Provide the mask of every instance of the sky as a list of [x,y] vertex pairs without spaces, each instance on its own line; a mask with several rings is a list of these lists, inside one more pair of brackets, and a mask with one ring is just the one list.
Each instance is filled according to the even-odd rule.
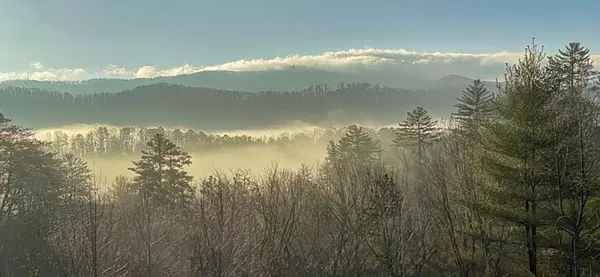
[[600,0],[572,0],[568,2],[569,10],[565,8],[566,2],[534,0],[524,1],[510,0],[496,1],[478,0],[296,0],[9,0],[0,0],[0,80],[26,77],[43,80],[63,80],[108,77],[130,78],[180,74],[212,69],[243,70],[275,69],[290,65],[303,65],[340,70],[347,67],[429,63],[435,66],[442,64],[458,74],[477,75],[477,68],[461,68],[467,61],[484,65],[492,61],[500,65],[516,60],[533,37],[549,51],[555,51],[571,41],[579,41],[596,53],[600,53],[600,39],[598,35]]

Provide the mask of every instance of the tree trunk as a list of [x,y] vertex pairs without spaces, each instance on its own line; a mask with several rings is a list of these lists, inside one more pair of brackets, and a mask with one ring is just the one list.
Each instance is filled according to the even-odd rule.
[[[537,271],[536,242],[536,229],[535,225],[530,222],[526,222],[526,227],[527,249],[529,267],[529,271],[533,276],[537,276]],[[525,200],[525,209],[527,214],[531,214],[533,210],[534,203],[530,203],[530,200]]]

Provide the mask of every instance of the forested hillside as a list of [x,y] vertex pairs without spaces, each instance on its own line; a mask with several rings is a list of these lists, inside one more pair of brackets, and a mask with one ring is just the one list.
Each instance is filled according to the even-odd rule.
[[452,102],[460,93],[460,89],[434,90],[411,90],[383,87],[366,83],[343,83],[334,88],[327,85],[314,85],[300,91],[284,92],[273,91],[256,93],[205,88],[189,87],[162,83],[140,87],[117,93],[97,93],[81,95],[15,87],[0,88],[0,110],[20,123],[33,127],[61,126],[78,123],[98,123],[122,126],[175,126],[207,130],[214,129],[241,129],[258,128],[300,122],[326,126],[332,124],[349,124],[362,121],[379,122],[385,124],[391,123],[415,106],[420,105],[434,111],[438,115],[446,115],[452,108]]
[[[335,72],[300,66],[295,66],[278,70],[251,71],[247,72],[223,71],[206,71],[190,74],[149,78],[121,79],[109,78],[78,81],[48,81],[26,80],[11,80],[0,82],[0,87],[22,87],[81,94],[111,92],[116,92],[159,83],[165,83],[195,87],[207,87],[225,90],[233,90],[254,92],[265,91],[293,91],[300,90],[315,84],[326,84],[333,87],[340,83],[357,82],[366,82],[391,87],[401,87],[407,89],[424,89],[461,88],[467,85],[472,80],[459,76],[450,76],[433,81],[408,76],[404,74],[379,70],[370,71],[366,70],[354,73],[346,72]],[[487,88],[495,86],[494,82],[486,82]]]
[[[1,99],[37,115],[27,119],[52,124],[78,116],[107,123],[123,122],[129,116],[142,123],[166,124],[184,115],[203,124],[231,124],[245,117],[244,126],[279,117],[293,119],[324,115],[333,107],[376,116],[394,116],[398,126],[379,130],[353,125],[322,135],[272,139],[214,136],[202,132],[143,128],[100,129],[68,138],[60,134],[49,143],[36,140],[32,133],[0,114],[0,276],[130,276],[134,277],[185,276],[255,276],[402,277],[600,276],[600,104],[598,98],[600,83],[587,48],[578,43],[570,43],[556,55],[548,56],[536,45],[527,48],[520,62],[507,67],[505,83],[498,93],[492,93],[478,79],[451,101],[438,94],[436,100],[453,106],[451,128],[442,129],[428,108],[416,104],[425,94],[358,84],[332,89],[317,86],[302,92],[252,94],[160,84],[120,93],[80,96],[25,89],[4,89]],[[202,156],[193,161],[189,153],[196,148],[271,143],[300,148],[328,136],[323,148],[327,155],[321,164],[287,171],[271,167],[255,178],[243,170],[196,180],[187,171],[193,163],[202,163]],[[102,181],[79,156],[120,155],[136,151],[140,155],[128,168],[134,177]],[[236,157],[253,161],[256,157]]]

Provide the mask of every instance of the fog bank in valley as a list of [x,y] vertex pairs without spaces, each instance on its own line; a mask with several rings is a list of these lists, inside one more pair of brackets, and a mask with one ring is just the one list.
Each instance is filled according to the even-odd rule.
[[[262,174],[266,169],[276,166],[280,169],[298,169],[304,165],[314,167],[324,162],[326,155],[326,145],[329,140],[337,141],[347,130],[347,125],[332,126],[328,128],[319,127],[299,121],[291,124],[261,129],[249,129],[221,130],[213,132],[204,130],[193,130],[197,132],[201,132],[219,141],[219,137],[250,137],[267,141],[287,138],[295,141],[289,144],[269,143],[253,145],[221,145],[204,149],[187,150],[184,145],[179,145],[192,156],[192,164],[187,171],[199,181],[211,175],[218,174],[230,175],[239,170],[249,170],[253,176]],[[121,175],[131,177],[135,174],[127,169],[132,166],[132,161],[139,160],[141,155],[139,151],[122,155],[83,155],[82,157],[94,171],[101,183],[112,184],[117,176]],[[59,133],[71,139],[78,135],[96,134],[100,128],[107,128],[109,133],[118,137],[118,132],[124,126],[119,126],[99,124],[75,124],[58,127],[34,130],[37,138],[55,143]],[[374,122],[361,121],[354,124],[374,130],[387,127],[396,127],[399,125],[380,125]],[[179,126],[155,126],[144,128],[149,129],[161,128],[168,133],[178,129],[185,133],[189,129]],[[437,118],[440,128],[448,122],[441,118]],[[389,143],[382,142],[381,147],[386,149]],[[299,135],[305,135],[304,139],[293,139]],[[62,149],[70,149],[68,141]]]
[[[272,166],[276,166],[281,169],[298,169],[304,164],[311,166],[315,166],[324,160],[325,156],[325,145],[317,147],[285,148],[274,146],[263,146],[219,149],[202,152],[194,152],[190,153],[193,163],[187,170],[196,180],[200,180],[212,175],[219,173],[230,175],[238,170],[250,170],[251,174],[256,176],[262,174],[264,170]],[[88,156],[83,158],[102,180],[106,180],[106,184],[111,184],[117,176],[123,175],[131,178],[134,174],[126,168],[132,167],[132,162],[139,159],[141,155],[129,155],[125,156],[100,156],[92,157]]]
[[[189,151],[193,164],[188,168],[188,172],[197,180],[201,180],[211,175],[220,174],[230,175],[239,170],[250,170],[251,174],[256,176],[262,174],[267,168],[275,166],[280,169],[298,169],[304,165],[314,167],[324,161],[326,154],[326,141],[291,146],[273,145],[269,144],[265,145],[226,147],[196,151]],[[92,156],[88,155],[82,157],[94,171],[97,179],[102,183],[112,184],[117,176],[122,175],[130,178],[135,174],[127,168],[132,167],[132,161],[139,160],[141,153],[122,155]],[[311,136],[315,134],[322,134],[326,129],[300,123],[284,126],[277,126],[267,129],[234,130],[213,132],[206,132],[207,135],[222,136],[249,136],[257,138],[274,138],[284,136],[292,137],[298,134],[307,134]],[[42,140],[53,141],[57,132],[61,132],[70,137],[95,131],[100,127],[119,129],[119,126],[95,124],[75,124],[59,127],[34,130],[37,138]],[[177,128],[162,127],[166,130],[172,130]],[[187,129],[181,128],[184,132]]]

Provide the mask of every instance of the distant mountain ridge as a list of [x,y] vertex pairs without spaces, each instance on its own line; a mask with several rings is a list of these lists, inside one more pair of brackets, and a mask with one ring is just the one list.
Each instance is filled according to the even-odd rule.
[[429,110],[432,116],[444,117],[454,110],[452,106],[461,93],[461,89],[448,89],[414,90],[386,87],[359,82],[343,84],[336,87],[318,85],[308,87],[302,90],[286,92],[262,92],[258,93],[186,86],[164,83],[145,85],[115,93],[93,93],[76,95],[35,88],[11,87],[0,87],[0,111],[18,124],[32,128],[54,127],[75,124],[105,124],[121,126],[183,126],[210,130],[224,129],[228,130],[282,126],[299,123],[317,126],[344,125],[360,122],[368,122],[383,125],[395,124],[405,117],[407,112],[418,106],[422,106]]
[[[298,66],[277,70],[253,71],[240,72],[232,71],[206,71],[190,74],[164,77],[148,78],[124,79],[109,78],[101,79],[92,79],[81,81],[46,81],[24,80],[12,80],[0,82],[0,86],[5,87],[12,86],[16,87],[33,88],[77,94],[98,93],[104,92],[113,93],[135,88],[136,87],[160,83],[166,83],[194,87],[205,87],[237,91],[257,92],[262,91],[297,91],[313,85],[324,84],[335,86],[340,83],[363,82],[384,86],[411,89],[464,88],[471,84],[473,80],[463,76],[451,75],[435,80],[427,80],[405,76],[391,72],[369,70],[358,73],[344,72],[336,72],[319,69]],[[486,87],[495,88],[495,83],[486,81]]]
[[[434,88],[465,88],[473,83],[474,79],[459,75],[453,75],[448,75],[438,79],[434,81]],[[492,90],[497,89],[497,83],[490,81],[481,81],[487,89]]]

